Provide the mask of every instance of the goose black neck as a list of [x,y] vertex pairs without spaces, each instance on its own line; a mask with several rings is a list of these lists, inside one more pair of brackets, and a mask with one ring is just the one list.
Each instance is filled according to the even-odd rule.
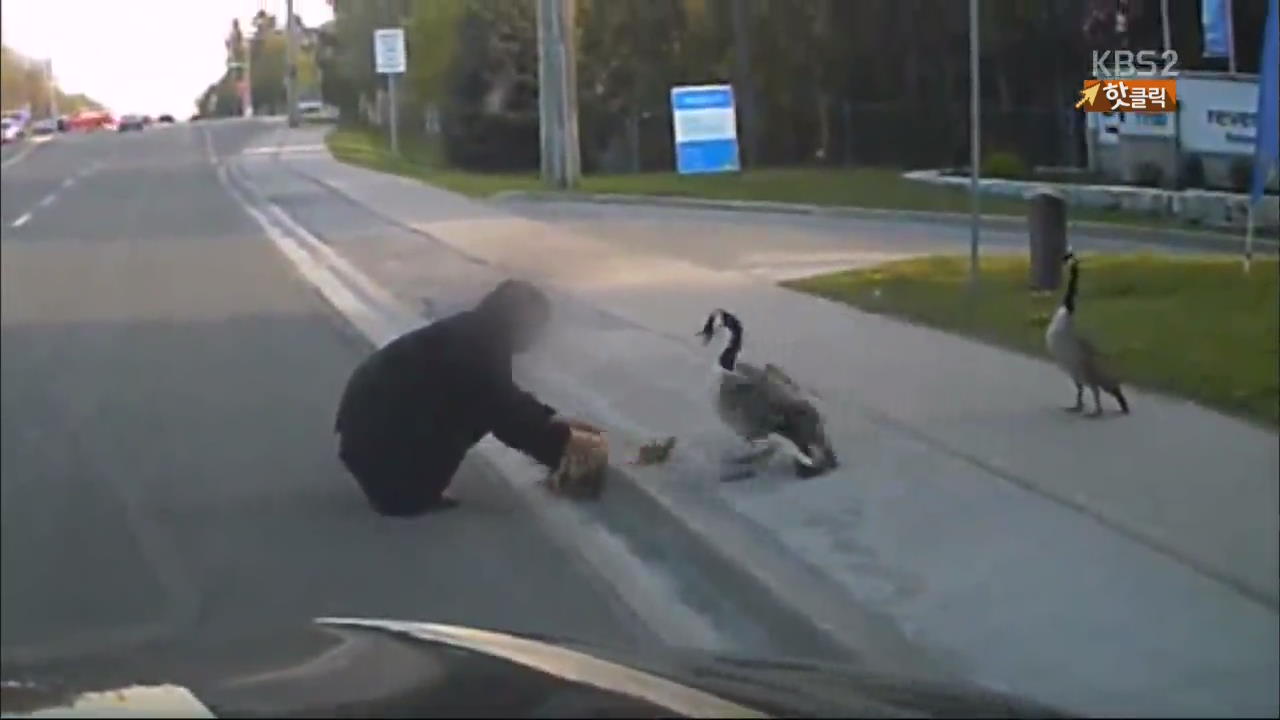
[[1077,291],[1079,270],[1077,262],[1073,261],[1069,264],[1069,275],[1067,288],[1063,297],[1062,306],[1070,313],[1074,313],[1075,307],[1075,299]]
[[743,327],[736,317],[727,312],[721,312],[721,318],[722,322],[730,334],[730,340],[725,349],[719,357],[719,365],[727,371],[733,371],[736,366],[736,361],[742,346]]

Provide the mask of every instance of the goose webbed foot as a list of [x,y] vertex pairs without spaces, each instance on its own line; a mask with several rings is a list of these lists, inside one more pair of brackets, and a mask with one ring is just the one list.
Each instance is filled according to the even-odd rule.
[[1089,415],[1090,418],[1098,418],[1102,416],[1103,412],[1100,396],[1100,392],[1097,386],[1093,386],[1091,389],[1094,400],[1094,410]]
[[1063,408],[1067,412],[1077,413],[1082,412],[1084,408],[1083,399],[1083,385],[1077,382],[1075,385],[1077,394],[1075,404],[1071,406]]

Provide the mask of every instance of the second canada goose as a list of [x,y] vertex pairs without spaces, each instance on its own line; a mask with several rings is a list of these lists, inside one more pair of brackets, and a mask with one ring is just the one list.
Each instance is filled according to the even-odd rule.
[[751,462],[766,459],[780,447],[793,457],[795,473],[802,477],[816,476],[836,467],[838,461],[826,434],[823,419],[814,404],[804,396],[798,385],[777,366],[769,364],[761,368],[737,361],[743,340],[743,328],[737,317],[722,309],[716,309],[707,319],[699,335],[707,345],[721,328],[728,330],[729,340],[718,359],[713,401],[720,419],[740,437],[753,446],[755,451],[737,460]]
[[1062,301],[1046,330],[1046,343],[1052,357],[1072,379],[1076,388],[1076,404],[1065,409],[1074,412],[1083,411],[1083,391],[1086,386],[1090,388],[1094,399],[1094,410],[1090,415],[1095,417],[1101,415],[1100,391],[1105,391],[1115,398],[1124,413],[1129,414],[1129,406],[1118,382],[1102,365],[1102,358],[1093,344],[1079,332],[1075,324],[1076,299],[1079,276],[1079,259],[1069,250],[1062,259],[1069,267],[1069,279]]

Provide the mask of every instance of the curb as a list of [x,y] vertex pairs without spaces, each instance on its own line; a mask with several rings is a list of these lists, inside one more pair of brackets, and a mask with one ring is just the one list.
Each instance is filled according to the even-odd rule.
[[[494,202],[522,201],[535,202],[568,202],[768,213],[805,215],[905,222],[918,222],[944,224],[968,224],[969,214],[942,211],[906,210],[850,206],[831,206],[761,201],[725,200],[671,196],[542,192],[538,191],[503,191],[487,198]],[[1090,238],[1130,241],[1166,247],[1197,249],[1222,252],[1239,252],[1243,250],[1243,238],[1212,232],[1200,232],[1171,228],[1151,228],[1094,221],[1068,221],[1068,230]],[[982,228],[999,231],[1024,231],[1028,225],[1024,217],[1000,215],[986,215],[981,218]],[[1266,237],[1254,237],[1255,252],[1263,254],[1280,252],[1280,241]]]

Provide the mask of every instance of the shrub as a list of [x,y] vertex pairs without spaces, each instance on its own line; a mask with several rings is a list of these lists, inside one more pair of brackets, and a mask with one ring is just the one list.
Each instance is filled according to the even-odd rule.
[[1184,187],[1193,188],[1204,188],[1206,183],[1204,163],[1200,155],[1190,155],[1184,162],[1182,179]]
[[1238,192],[1248,192],[1252,180],[1253,166],[1252,160],[1248,158],[1239,157],[1232,160],[1229,171],[1231,190]]
[[1025,162],[1016,153],[1001,151],[990,154],[986,159],[983,175],[989,177],[1012,179],[1025,178],[1028,174],[1028,169]]
[[1158,187],[1162,186],[1165,174],[1160,165],[1152,162],[1142,162],[1135,170],[1135,184],[1140,186],[1149,187]]
[[447,161],[452,166],[462,169],[480,171],[515,171],[537,169],[539,165],[540,139],[537,115],[521,114],[496,114],[473,111],[464,111],[448,114],[443,121],[444,150]]

